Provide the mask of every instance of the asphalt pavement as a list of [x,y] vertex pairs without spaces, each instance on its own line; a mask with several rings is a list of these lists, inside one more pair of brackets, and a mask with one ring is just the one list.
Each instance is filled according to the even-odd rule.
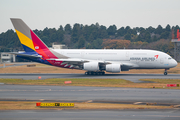
[[0,74],[0,78],[14,78],[27,80],[30,79],[37,80],[40,75],[42,80],[44,79],[53,78],[109,78],[113,79],[111,78],[118,79],[123,79],[138,83],[139,82],[143,82],[138,80],[140,79],[173,79],[171,80],[175,79],[179,79],[180,78],[180,74],[170,74],[166,75],[160,74],[113,74],[97,75],[93,75],[77,74],[46,74],[48,73],[41,74],[37,73],[37,74],[32,73],[34,74],[18,74],[20,73],[11,74],[7,73],[9,74]]
[[[5,101],[3,100],[15,101],[19,100],[26,101],[70,101],[77,102],[88,101],[97,102],[124,103],[131,104],[136,103],[140,104],[151,103],[155,103],[159,105],[180,105],[180,94],[179,90],[165,89],[151,89],[129,88],[122,88],[100,87],[90,87],[68,86],[48,86],[26,85],[10,85],[0,84],[0,100]],[[48,119],[55,120],[59,119],[64,120],[80,120],[84,119],[89,120],[93,119],[104,120],[117,120],[121,119],[126,120],[179,120],[180,118],[180,111],[179,107],[174,109],[164,110],[150,110],[146,109],[140,110],[12,110],[14,111],[6,110],[0,110],[0,120],[28,120],[37,119],[50,120]],[[39,76],[41,76],[42,80],[48,78],[119,78],[129,80],[135,82],[142,82],[138,79],[149,78],[161,78],[178,79],[180,76],[179,74],[170,74],[166,76],[159,74],[107,74],[103,76],[87,76],[83,74],[0,74],[0,78],[21,78],[25,80],[28,79],[38,79]]]
[[180,110],[176,109],[178,110],[74,110],[76,111],[68,110],[29,110],[23,111],[25,110],[6,111],[0,111],[0,119],[3,120],[47,120],[180,120]]
[[65,100],[72,101],[88,101],[90,100],[95,102],[98,101],[120,102],[145,102],[143,103],[151,102],[161,104],[167,104],[171,103],[172,104],[179,105],[180,103],[180,92],[179,90],[169,89],[150,89],[130,88],[123,88],[103,87],[90,87],[70,86],[47,86],[27,85],[0,85],[0,100],[50,100],[63,101],[61,100],[67,101]]

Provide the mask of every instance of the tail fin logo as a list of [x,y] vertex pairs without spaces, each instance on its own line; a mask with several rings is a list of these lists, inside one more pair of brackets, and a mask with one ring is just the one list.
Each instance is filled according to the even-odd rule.
[[39,46],[35,46],[36,51],[38,48],[39,50]]
[[157,55],[153,56],[157,59],[158,59],[159,55]]

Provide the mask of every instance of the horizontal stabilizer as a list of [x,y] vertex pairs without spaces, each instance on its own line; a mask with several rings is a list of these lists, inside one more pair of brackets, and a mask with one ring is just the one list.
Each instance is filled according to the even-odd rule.
[[32,55],[21,53],[16,53],[10,52],[12,53],[6,53],[8,54],[12,54],[17,55],[23,57],[36,58],[41,58],[42,56],[35,54],[36,55]]

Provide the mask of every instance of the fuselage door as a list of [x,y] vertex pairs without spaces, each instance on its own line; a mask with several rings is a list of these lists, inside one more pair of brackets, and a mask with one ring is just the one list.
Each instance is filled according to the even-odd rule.
[[164,59],[162,57],[160,60],[161,65],[162,64],[164,63]]
[[129,51],[126,51],[126,60],[130,60],[129,57]]
[[83,50],[81,53],[81,57],[84,58],[85,54],[85,52]]

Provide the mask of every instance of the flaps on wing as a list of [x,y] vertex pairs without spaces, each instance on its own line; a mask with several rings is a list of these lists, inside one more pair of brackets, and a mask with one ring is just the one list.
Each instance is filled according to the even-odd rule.
[[[81,67],[84,63],[90,62],[94,62],[96,60],[92,60],[80,59],[76,58],[78,59],[74,58],[75,59],[70,58],[68,59],[45,59],[48,60],[53,60],[57,62],[60,61],[58,62],[62,62],[61,65],[70,65],[77,66]],[[101,66],[105,66],[107,64],[112,64],[110,62],[100,61],[96,61],[99,62],[100,67]]]
[[[92,62],[93,61],[93,62],[96,60],[91,60],[79,59],[53,59],[56,61],[63,61],[63,64],[82,64],[88,62]],[[99,62],[100,66],[101,65],[111,64],[111,62],[101,61],[96,61]],[[52,60],[52,59],[51,58],[51,60]]]
[[[88,60],[78,59],[53,59],[56,61],[62,61],[61,65],[62,64],[66,64],[73,65],[80,65],[86,62],[90,62]],[[52,60],[51,58],[50,60]]]
[[59,61],[72,62],[84,62],[82,63],[86,62],[90,62],[88,60],[78,59],[54,59],[55,61]]

